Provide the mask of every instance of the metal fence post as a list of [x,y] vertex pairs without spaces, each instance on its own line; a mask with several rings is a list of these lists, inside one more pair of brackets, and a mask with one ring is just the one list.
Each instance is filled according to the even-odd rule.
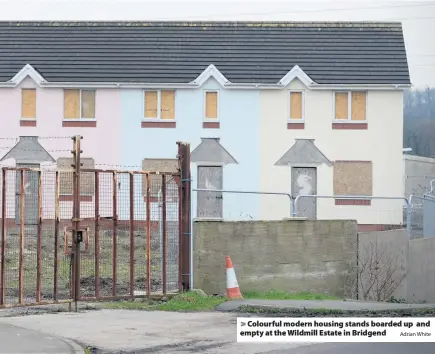
[[6,183],[7,173],[5,168],[2,168],[2,203],[1,216],[2,220],[1,227],[1,241],[0,260],[1,264],[0,265],[1,274],[0,275],[0,305],[5,305],[5,298],[6,286],[5,282],[6,278],[5,273],[5,264],[6,266],[5,260],[6,252],[5,254],[6,246]]
[[[412,204],[408,203],[406,206],[406,211],[405,216],[406,214],[406,221],[405,219],[406,224],[406,228],[407,232],[409,238],[411,238],[412,225]],[[411,202],[411,199],[408,201]],[[412,199],[412,196],[411,197]]]
[[73,214],[72,218],[73,236],[73,243],[72,262],[74,271],[73,274],[73,299],[75,303],[75,311],[77,312],[78,301],[80,300],[80,242],[83,241],[79,238],[80,220],[80,176],[81,164],[80,157],[82,152],[80,143],[82,138],[81,136],[75,136],[72,138],[74,143],[73,150],[73,170],[74,168],[73,177]]
[[187,143],[177,142],[178,146],[178,154],[179,164],[181,171],[181,184],[182,188],[181,192],[181,204],[182,210],[180,223],[182,223],[181,238],[180,246],[182,250],[181,254],[182,258],[181,262],[182,268],[181,270],[183,291],[190,289],[193,278],[192,275],[192,247],[193,249],[191,226],[191,181],[190,158],[190,144]]

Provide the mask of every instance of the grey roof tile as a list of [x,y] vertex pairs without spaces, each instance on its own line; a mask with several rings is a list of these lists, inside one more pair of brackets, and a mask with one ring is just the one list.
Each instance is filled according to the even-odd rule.
[[294,22],[278,23],[162,22],[0,22],[0,81],[8,81],[26,64],[30,64],[50,82],[114,82],[186,83],[195,79],[208,65],[213,64],[233,83],[276,83],[297,64],[316,82],[322,84],[344,83],[363,84],[409,84],[410,80],[401,23],[334,23]]

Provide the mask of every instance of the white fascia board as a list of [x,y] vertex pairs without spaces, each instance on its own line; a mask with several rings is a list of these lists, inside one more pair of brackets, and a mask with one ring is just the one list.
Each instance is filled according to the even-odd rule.
[[127,88],[150,89],[185,89],[200,88],[211,76],[225,89],[244,89],[249,90],[253,89],[272,90],[277,90],[285,88],[291,81],[297,78],[306,85],[308,89],[317,90],[337,90],[341,89],[356,90],[404,90],[409,88],[413,85],[400,84],[316,84],[299,66],[295,66],[276,84],[246,83],[232,83],[212,64],[207,67],[195,80],[188,83],[145,83],[101,82],[47,82],[30,64],[26,64],[12,79],[6,82],[0,82],[0,87],[15,87],[21,83],[27,76],[31,77],[39,87],[64,88],[80,88],[84,89],[89,88]]
[[[127,83],[83,82],[43,82],[38,86],[50,88],[80,88],[84,89],[89,88],[127,88],[150,89],[186,89],[199,88],[200,84],[186,83]],[[412,85],[404,84],[321,84],[313,84],[308,86],[308,89],[315,90],[404,90],[412,87]],[[229,83],[222,86],[225,89],[242,89],[253,90],[257,89],[268,90],[279,90],[285,88],[285,86],[281,84],[269,84]],[[18,85],[10,81],[6,82],[0,83],[0,87],[14,87]]]
[[212,77],[223,87],[224,87],[228,84],[230,84],[230,81],[212,64],[210,64],[196,79],[191,82],[190,83],[190,84],[194,84],[199,86],[199,87],[203,85],[210,77]]
[[295,79],[299,79],[305,86],[309,87],[316,83],[297,65],[295,65],[278,83],[278,85],[285,87]]
[[18,85],[28,76],[39,86],[46,82],[46,81],[43,76],[38,73],[30,64],[26,64],[13,78],[6,83],[12,86],[16,86]]

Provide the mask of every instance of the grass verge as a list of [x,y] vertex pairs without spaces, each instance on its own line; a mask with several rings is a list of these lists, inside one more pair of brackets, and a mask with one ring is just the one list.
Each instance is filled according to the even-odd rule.
[[[200,291],[193,291],[184,293],[174,296],[166,301],[155,301],[147,299],[143,301],[122,301],[106,303],[103,306],[108,309],[117,309],[170,311],[190,312],[197,311],[209,311],[227,300],[224,296],[208,296]],[[291,293],[274,291],[264,292],[247,292],[243,294],[245,299],[289,300],[314,300],[337,299],[330,296],[319,294],[315,294],[307,292],[295,293]]]
[[110,309],[119,309],[142,310],[175,311],[187,312],[194,311],[208,311],[213,309],[220,304],[226,301],[226,298],[221,296],[207,296],[198,292],[187,292],[174,296],[166,301],[154,301],[150,300],[138,301],[126,301],[105,303],[103,307]]

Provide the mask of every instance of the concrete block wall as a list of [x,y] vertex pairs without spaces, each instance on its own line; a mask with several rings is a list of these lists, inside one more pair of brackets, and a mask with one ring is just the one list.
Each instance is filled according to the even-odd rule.
[[408,302],[420,302],[435,303],[435,238],[427,238],[425,239],[421,239],[411,240],[409,243],[409,254],[407,278],[407,292]]
[[342,296],[348,292],[346,278],[357,274],[346,274],[349,270],[353,271],[356,265],[357,241],[357,221],[337,220],[317,221],[295,220],[289,219],[280,221],[253,221],[239,222],[194,220],[194,252],[193,256],[194,286],[203,290],[209,294],[223,294],[226,290],[225,267],[225,256],[231,256],[240,287],[244,291],[264,291],[273,290],[293,292],[307,291]]
[[[397,299],[407,299],[407,292],[408,287],[406,277],[408,269],[409,245],[409,238],[406,229],[401,229],[397,230],[368,232],[362,232],[358,234],[358,255],[360,262],[359,269],[362,269],[364,261],[368,262],[371,255],[372,257],[372,266],[374,266],[375,258],[384,265],[388,267],[391,261],[391,268],[388,268],[393,272],[390,279],[400,284],[395,290],[391,296]],[[362,276],[360,271],[358,285],[359,295],[359,299],[364,300],[363,290],[368,290],[369,285],[368,272],[364,271]],[[368,294],[372,299],[376,297],[376,284]],[[386,270],[381,270],[379,279],[386,279]],[[378,284],[380,288],[384,284]]]

